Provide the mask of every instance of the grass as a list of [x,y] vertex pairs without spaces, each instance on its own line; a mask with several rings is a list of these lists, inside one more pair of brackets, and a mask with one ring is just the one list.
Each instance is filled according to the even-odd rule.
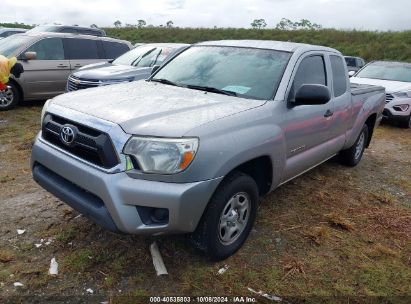
[[[269,40],[288,41],[321,45],[335,48],[340,51],[345,55],[358,56],[362,57],[368,61],[375,60],[394,60],[411,62],[411,31],[401,31],[397,32],[391,31],[381,32],[377,31],[339,30],[334,29],[306,30],[287,31],[274,29],[262,29],[258,30],[254,29],[238,28],[177,28],[154,27],[136,28],[132,27],[114,28],[104,28],[108,36],[130,41],[134,43],[139,42],[149,43],[160,42],[197,43],[195,42],[228,39],[248,39]],[[0,23],[0,26],[11,27],[21,27],[30,28],[33,26],[17,23]]]
[[0,250],[0,263],[7,263],[13,260],[14,258],[14,254],[9,250]]
[[112,37],[128,40],[134,43],[139,42],[151,43],[156,42],[167,42],[194,43],[202,41],[229,39],[248,39],[271,40],[288,41],[321,45],[335,48],[347,55],[364,57],[367,61],[380,59],[406,61],[411,62],[411,31],[393,32],[361,31],[354,30],[350,31],[345,31],[332,29],[287,31],[272,29],[257,30],[253,29],[235,28],[219,28],[215,29],[203,28],[105,28],[108,35]]
[[66,244],[72,241],[75,237],[77,233],[77,231],[75,228],[71,227],[70,228],[66,230],[62,230],[56,237],[56,240],[62,243]]
[[90,249],[82,249],[71,252],[69,255],[68,254],[65,258],[63,264],[63,269],[64,267],[71,271],[82,272],[86,271],[89,268],[96,262],[93,258],[93,251]]
[[[16,178],[5,181],[0,196],[0,221],[9,224],[0,226],[0,284],[0,293],[6,295],[55,295],[72,296],[85,294],[86,288],[92,288],[96,294],[113,303],[134,303],[143,295],[237,295],[256,296],[249,292],[248,288],[283,297],[313,303],[323,302],[344,303],[344,297],[352,297],[352,303],[371,301],[380,295],[394,303],[404,303],[411,298],[411,186],[410,158],[409,149],[411,142],[410,131],[388,126],[378,128],[371,146],[357,168],[346,168],[332,160],[278,189],[265,198],[259,210],[255,228],[241,250],[225,261],[213,264],[191,247],[184,236],[171,236],[156,238],[170,276],[158,278],[153,268],[149,247],[154,238],[119,235],[104,231],[83,217],[73,219],[77,215],[46,192],[37,202],[6,210],[9,198],[17,198],[28,190],[43,193],[32,181],[28,164],[30,149],[15,150],[15,148],[32,142],[39,125],[38,120],[41,108],[40,104],[22,107],[6,113],[0,113],[0,119],[8,122],[0,124],[0,149],[6,149],[0,162],[1,177],[12,176]],[[56,257],[59,264],[59,275],[54,277],[47,276],[51,257]],[[33,246],[40,238],[56,240],[51,244],[37,249]],[[28,227],[25,234],[17,237],[14,230],[19,227]],[[20,281],[26,286],[18,291],[12,286],[15,281]],[[218,270],[227,264],[229,270],[218,276]],[[21,222],[10,221],[16,211]],[[33,207],[36,213],[29,213]]]

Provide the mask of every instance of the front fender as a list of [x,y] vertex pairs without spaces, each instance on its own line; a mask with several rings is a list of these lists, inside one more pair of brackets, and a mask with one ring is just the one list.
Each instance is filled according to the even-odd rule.
[[202,127],[202,130],[194,130],[195,134],[202,133],[199,152],[193,164],[194,166],[190,169],[190,173],[211,179],[225,176],[239,166],[249,161],[262,156],[270,156],[273,171],[272,176],[272,186],[278,185],[285,167],[286,159],[286,148],[283,131],[278,125],[274,124],[270,110],[255,111],[254,109],[253,113],[245,113],[234,115],[223,120],[217,123]]

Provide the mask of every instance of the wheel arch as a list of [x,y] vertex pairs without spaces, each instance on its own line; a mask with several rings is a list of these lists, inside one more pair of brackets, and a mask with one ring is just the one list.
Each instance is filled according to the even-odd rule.
[[375,113],[369,116],[365,122],[365,126],[366,124],[368,128],[368,137],[366,145],[366,148],[368,148],[370,144],[373,134],[376,122],[377,116],[377,114]]
[[23,101],[24,99],[24,92],[21,85],[14,79],[12,78],[10,78],[9,83],[11,83],[16,87],[18,91],[20,96],[20,100],[18,101]]

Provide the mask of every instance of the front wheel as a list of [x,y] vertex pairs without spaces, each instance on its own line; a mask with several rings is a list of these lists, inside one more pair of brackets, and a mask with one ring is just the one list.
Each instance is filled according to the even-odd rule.
[[346,150],[341,151],[340,154],[340,159],[343,164],[349,166],[356,166],[360,161],[364,152],[366,144],[368,140],[369,132],[368,126],[364,125],[356,141],[353,145],[353,146]]
[[407,119],[401,122],[400,125],[403,128],[411,128],[411,113],[407,118]]
[[19,103],[20,99],[20,94],[15,84],[11,83],[9,83],[6,90],[2,91],[0,91],[0,111],[2,111],[9,110],[15,107]]
[[196,230],[192,235],[192,239],[197,248],[205,252],[208,257],[212,260],[217,261],[225,259],[235,253],[243,244],[249,235],[255,219],[259,200],[258,188],[254,180],[249,175],[237,172],[227,177],[218,188],[211,199],[207,208]]

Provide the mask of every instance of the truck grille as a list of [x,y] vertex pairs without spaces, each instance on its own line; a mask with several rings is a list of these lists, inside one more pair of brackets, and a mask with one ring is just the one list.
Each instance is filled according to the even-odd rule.
[[[78,157],[98,166],[108,169],[113,167],[119,163],[117,155],[109,136],[105,133],[80,124],[76,123],[55,115],[47,114],[43,121],[42,136],[45,140],[58,147]],[[63,141],[62,134],[62,129],[67,126],[74,131],[73,140],[69,143]]]
[[391,102],[394,98],[395,97],[391,94],[386,94],[386,103],[387,103]]
[[79,78],[75,76],[71,75],[70,77],[69,75],[67,86],[67,91],[76,91],[78,90],[90,88],[97,87],[101,84],[100,83],[98,80],[87,80]]

